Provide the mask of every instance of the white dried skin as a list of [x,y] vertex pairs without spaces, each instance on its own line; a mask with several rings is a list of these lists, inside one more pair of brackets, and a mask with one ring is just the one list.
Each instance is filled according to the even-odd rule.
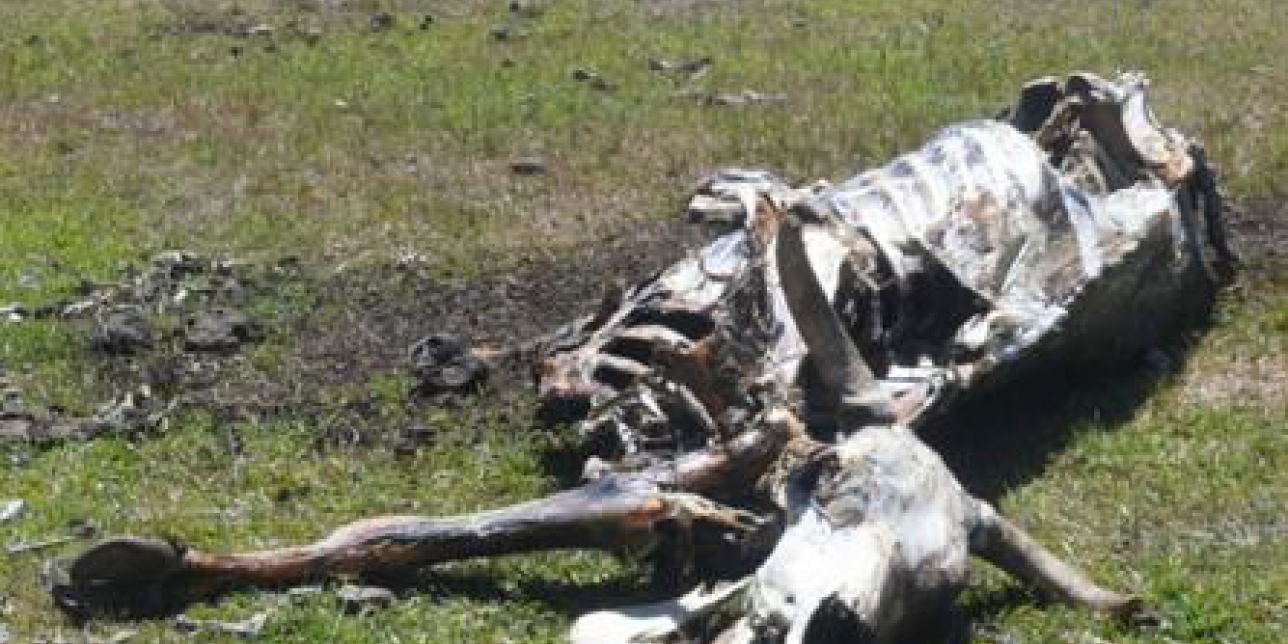
[[[755,634],[756,641],[795,644],[809,641],[807,635],[814,629],[830,628],[823,621],[838,618],[838,608],[849,626],[883,641],[895,634],[912,612],[943,604],[965,584],[971,531],[977,520],[981,504],[964,492],[938,456],[903,428],[870,427],[840,443],[823,471],[791,481],[786,491],[789,525],[772,553],[752,577],[713,592],[696,591],[675,601],[590,614],[577,621],[572,638],[575,644],[638,644],[668,641],[700,617],[706,617],[702,628],[719,632]],[[720,625],[708,616],[718,607],[732,620]]]
[[[916,277],[938,269],[949,272],[954,288],[984,303],[981,312],[907,311],[894,324],[915,326],[928,318],[962,316],[954,332],[938,338],[914,336],[921,349],[897,351],[874,384],[890,396],[936,378],[958,382],[967,390],[978,381],[994,384],[1008,381],[1038,361],[1109,361],[1149,346],[1163,325],[1195,298],[1186,296],[1201,287],[1203,251],[1196,204],[1184,201],[1177,183],[1193,165],[1182,136],[1156,126],[1143,97],[1144,80],[1126,75],[1115,84],[1081,74],[1065,84],[1088,87],[1079,101],[1097,100],[1129,124],[1124,137],[1109,131],[1087,159],[1070,154],[1053,167],[1051,154],[1009,123],[979,120],[942,130],[921,149],[838,185],[793,189],[765,172],[730,170],[704,183],[692,206],[700,213],[738,209],[737,226],[693,254],[625,294],[616,310],[587,330],[576,345],[553,352],[542,395],[562,389],[583,391],[607,414],[624,389],[603,379],[613,373],[621,383],[653,370],[647,359],[621,352],[624,338],[666,346],[686,346],[695,340],[693,329],[677,330],[673,321],[650,321],[644,311],[684,311],[713,317],[748,274],[759,270],[774,332],[761,349],[763,357],[757,379],[787,391],[799,387],[806,350],[777,280],[773,215],[757,207],[764,202],[781,211],[807,198],[820,203],[829,220],[804,228],[806,252],[815,276],[834,306],[851,296],[840,277],[845,270],[863,272],[853,253],[855,238],[870,240],[900,285],[900,299],[934,298],[917,292]],[[1135,179],[1110,191],[1088,189],[1109,183],[1108,175]],[[1120,313],[1131,310],[1155,311],[1150,319]],[[631,434],[631,428],[616,420],[618,434]],[[1105,156],[1110,152],[1129,155],[1125,160]]]
[[905,620],[910,609],[941,603],[964,585],[968,559],[969,532],[975,521],[976,502],[963,492],[940,458],[903,428],[870,427],[837,445],[835,469],[822,475],[813,486],[795,490],[789,508],[795,517],[771,556],[757,572],[749,591],[748,618],[759,632],[781,631],[785,643],[800,644],[809,628],[821,628],[816,619],[829,619],[815,614],[826,601],[850,611],[855,622],[866,625],[878,639],[884,640]]

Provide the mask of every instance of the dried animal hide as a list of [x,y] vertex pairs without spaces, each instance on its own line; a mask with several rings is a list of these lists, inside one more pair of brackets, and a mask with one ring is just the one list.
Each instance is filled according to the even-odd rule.
[[1008,382],[1032,369],[1103,366],[1152,346],[1167,329],[1206,305],[1233,262],[1220,227],[1220,202],[1200,147],[1176,133],[1159,127],[1145,104],[1145,78],[1129,74],[1112,83],[1084,73],[1061,82],[1047,78],[1027,85],[1010,121],[979,121],[947,128],[920,150],[838,185],[793,189],[767,173],[733,170],[709,179],[691,202],[690,217],[733,227],[703,249],[625,293],[608,295],[599,313],[572,326],[553,342],[538,375],[542,399],[550,416],[578,418],[593,409],[587,431],[604,422],[614,425],[626,453],[641,449],[642,414],[660,427],[670,427],[675,419],[659,410],[669,396],[657,386],[683,387],[682,378],[667,378],[666,358],[693,352],[721,326],[744,330],[741,344],[755,343],[763,365],[744,377],[772,380],[777,390],[813,394],[812,377],[829,378],[827,360],[811,359],[780,283],[773,248],[778,221],[788,209],[803,212],[803,237],[809,266],[873,375],[862,395],[876,402],[936,381],[968,392]]
[[1066,601],[1124,616],[1138,609],[1138,601],[1095,585],[966,491],[913,430],[955,395],[970,395],[1050,364],[1099,364],[1151,345],[1176,320],[1206,305],[1233,258],[1224,246],[1216,188],[1199,146],[1156,123],[1144,101],[1144,77],[1129,74],[1112,82],[1084,74],[1029,83],[1007,120],[970,122],[942,131],[920,150],[841,184],[793,188],[765,172],[731,171],[713,177],[693,200],[690,215],[727,229],[704,248],[645,282],[606,297],[599,310],[548,340],[537,374],[543,409],[549,417],[572,419],[598,448],[582,487],[511,507],[463,517],[380,517],[345,526],[318,543],[264,552],[212,555],[160,541],[130,538],[107,541],[76,558],[54,597],[65,610],[82,615],[108,610],[138,614],[168,609],[235,583],[290,584],[328,575],[389,572],[461,558],[555,548],[652,548],[675,579],[691,584],[703,560],[737,560],[743,567],[672,601],[587,615],[572,630],[575,643],[899,641],[909,625],[951,600],[962,586],[972,553]]
[[943,464],[909,432],[954,394],[974,394],[1037,369],[1103,366],[1154,345],[1167,329],[1206,306],[1234,263],[1221,228],[1219,196],[1199,146],[1158,125],[1145,102],[1145,78],[1132,74],[1110,82],[1085,74],[1028,84],[1008,121],[980,121],[947,128],[920,150],[836,186],[817,185],[795,190],[765,172],[727,171],[706,182],[691,204],[690,216],[733,228],[693,256],[623,295],[615,309],[588,319],[542,366],[543,399],[550,409],[591,409],[582,431],[640,459],[737,434],[741,419],[773,406],[763,395],[733,399],[717,390],[701,355],[712,338],[758,356],[739,375],[784,399],[796,393],[807,398],[808,435],[825,443],[809,463],[768,484],[788,527],[756,574],[736,584],[637,611],[601,613],[579,622],[575,642],[663,642],[676,635],[721,642],[809,642],[838,631],[863,641],[891,641],[912,616],[941,604],[963,584],[968,553],[976,554],[1066,599],[1113,611],[1131,611],[1133,602],[1084,580],[960,488]]

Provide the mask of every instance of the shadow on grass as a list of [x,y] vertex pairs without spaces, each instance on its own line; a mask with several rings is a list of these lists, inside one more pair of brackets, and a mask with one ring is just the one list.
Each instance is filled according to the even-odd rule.
[[640,575],[625,574],[605,580],[587,584],[545,578],[503,579],[488,570],[468,571],[429,571],[422,573],[414,583],[392,586],[400,592],[438,597],[450,597],[484,601],[503,599],[538,600],[549,610],[573,618],[587,612],[622,605],[658,601],[674,595],[674,591],[651,584]]
[[[1042,475],[1050,462],[1088,432],[1113,432],[1132,420],[1139,408],[1152,397],[1167,375],[1182,370],[1199,338],[1209,330],[1213,322],[1211,309],[1200,312],[1192,323],[1179,327],[1157,351],[1164,363],[1138,355],[1120,366],[1096,372],[1045,372],[1023,380],[1024,384],[991,391],[957,404],[947,416],[923,431],[923,438],[942,457],[966,490],[978,498],[994,503],[1010,491]],[[972,640],[980,624],[1020,606],[1047,602],[1046,598],[1014,581],[1002,589],[971,591],[939,619],[929,620],[923,641],[963,644]]]
[[[923,437],[944,459],[966,489],[976,496],[992,502],[1013,488],[1039,476],[1053,457],[1067,448],[1080,432],[1094,424],[1097,430],[1111,431],[1132,419],[1137,409],[1153,394],[1166,371],[1150,365],[1138,363],[1130,367],[1100,374],[1044,375],[1021,387],[1012,387],[988,393],[960,404],[945,418],[926,430]],[[1167,353],[1175,359],[1177,351]]]

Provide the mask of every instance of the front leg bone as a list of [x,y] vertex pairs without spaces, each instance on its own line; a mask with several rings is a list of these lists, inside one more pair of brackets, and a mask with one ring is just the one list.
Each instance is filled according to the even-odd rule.
[[[154,539],[120,538],[101,542],[76,558],[68,569],[68,583],[54,589],[56,603],[79,618],[105,612],[139,616],[169,612],[237,586],[289,586],[336,576],[398,575],[440,563],[468,558],[556,549],[647,550],[655,546],[665,534],[688,540],[685,532],[700,524],[714,524],[720,530],[741,530],[752,524],[744,513],[705,500],[695,495],[662,492],[657,484],[646,479],[611,477],[565,492],[492,511],[452,517],[384,516],[355,521],[310,544],[260,551],[222,554],[206,553]],[[679,526],[679,531],[662,532],[663,526]]]
[[664,536],[688,539],[687,531],[699,526],[740,534],[759,527],[759,522],[745,512],[710,501],[698,494],[720,495],[724,490],[742,488],[759,477],[790,434],[771,423],[764,430],[747,432],[725,445],[683,455],[673,463],[632,474],[610,475],[578,488],[488,512],[451,517],[387,516],[365,519],[343,526],[316,543],[262,551],[225,554],[204,553],[161,540],[128,537],[104,541],[76,557],[69,566],[67,583],[52,588],[56,603],[75,617],[87,617],[101,612],[143,616],[169,612],[186,604],[215,596],[231,586],[287,586],[339,575],[399,574],[439,563],[468,558],[557,549],[641,550],[650,548]]

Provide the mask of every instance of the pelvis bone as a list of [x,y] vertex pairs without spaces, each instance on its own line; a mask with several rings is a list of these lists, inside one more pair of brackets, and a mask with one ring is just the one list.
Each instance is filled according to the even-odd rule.
[[726,171],[705,182],[690,205],[690,217],[724,229],[710,243],[651,279],[606,296],[598,311],[547,337],[535,372],[544,414],[571,421],[596,449],[581,487],[511,507],[460,517],[383,516],[347,525],[314,544],[261,552],[210,554],[154,539],[124,538],[106,541],[77,557],[54,592],[58,605],[74,614],[163,612],[237,584],[284,585],[332,575],[396,572],[456,559],[554,548],[651,549],[668,578],[694,589],[671,601],[586,615],[572,629],[576,643],[898,641],[917,618],[941,608],[962,588],[972,553],[1064,601],[1126,617],[1139,608],[1137,600],[1094,584],[963,488],[915,430],[957,398],[974,395],[1050,366],[1102,365],[1150,345],[1179,320],[1204,307],[1234,262],[1221,230],[1219,195],[1199,146],[1158,124],[1145,103],[1143,76],[1127,74],[1113,82],[1083,74],[1029,83],[1006,119],[966,123],[944,130],[920,150],[840,184],[795,188],[765,172]]

